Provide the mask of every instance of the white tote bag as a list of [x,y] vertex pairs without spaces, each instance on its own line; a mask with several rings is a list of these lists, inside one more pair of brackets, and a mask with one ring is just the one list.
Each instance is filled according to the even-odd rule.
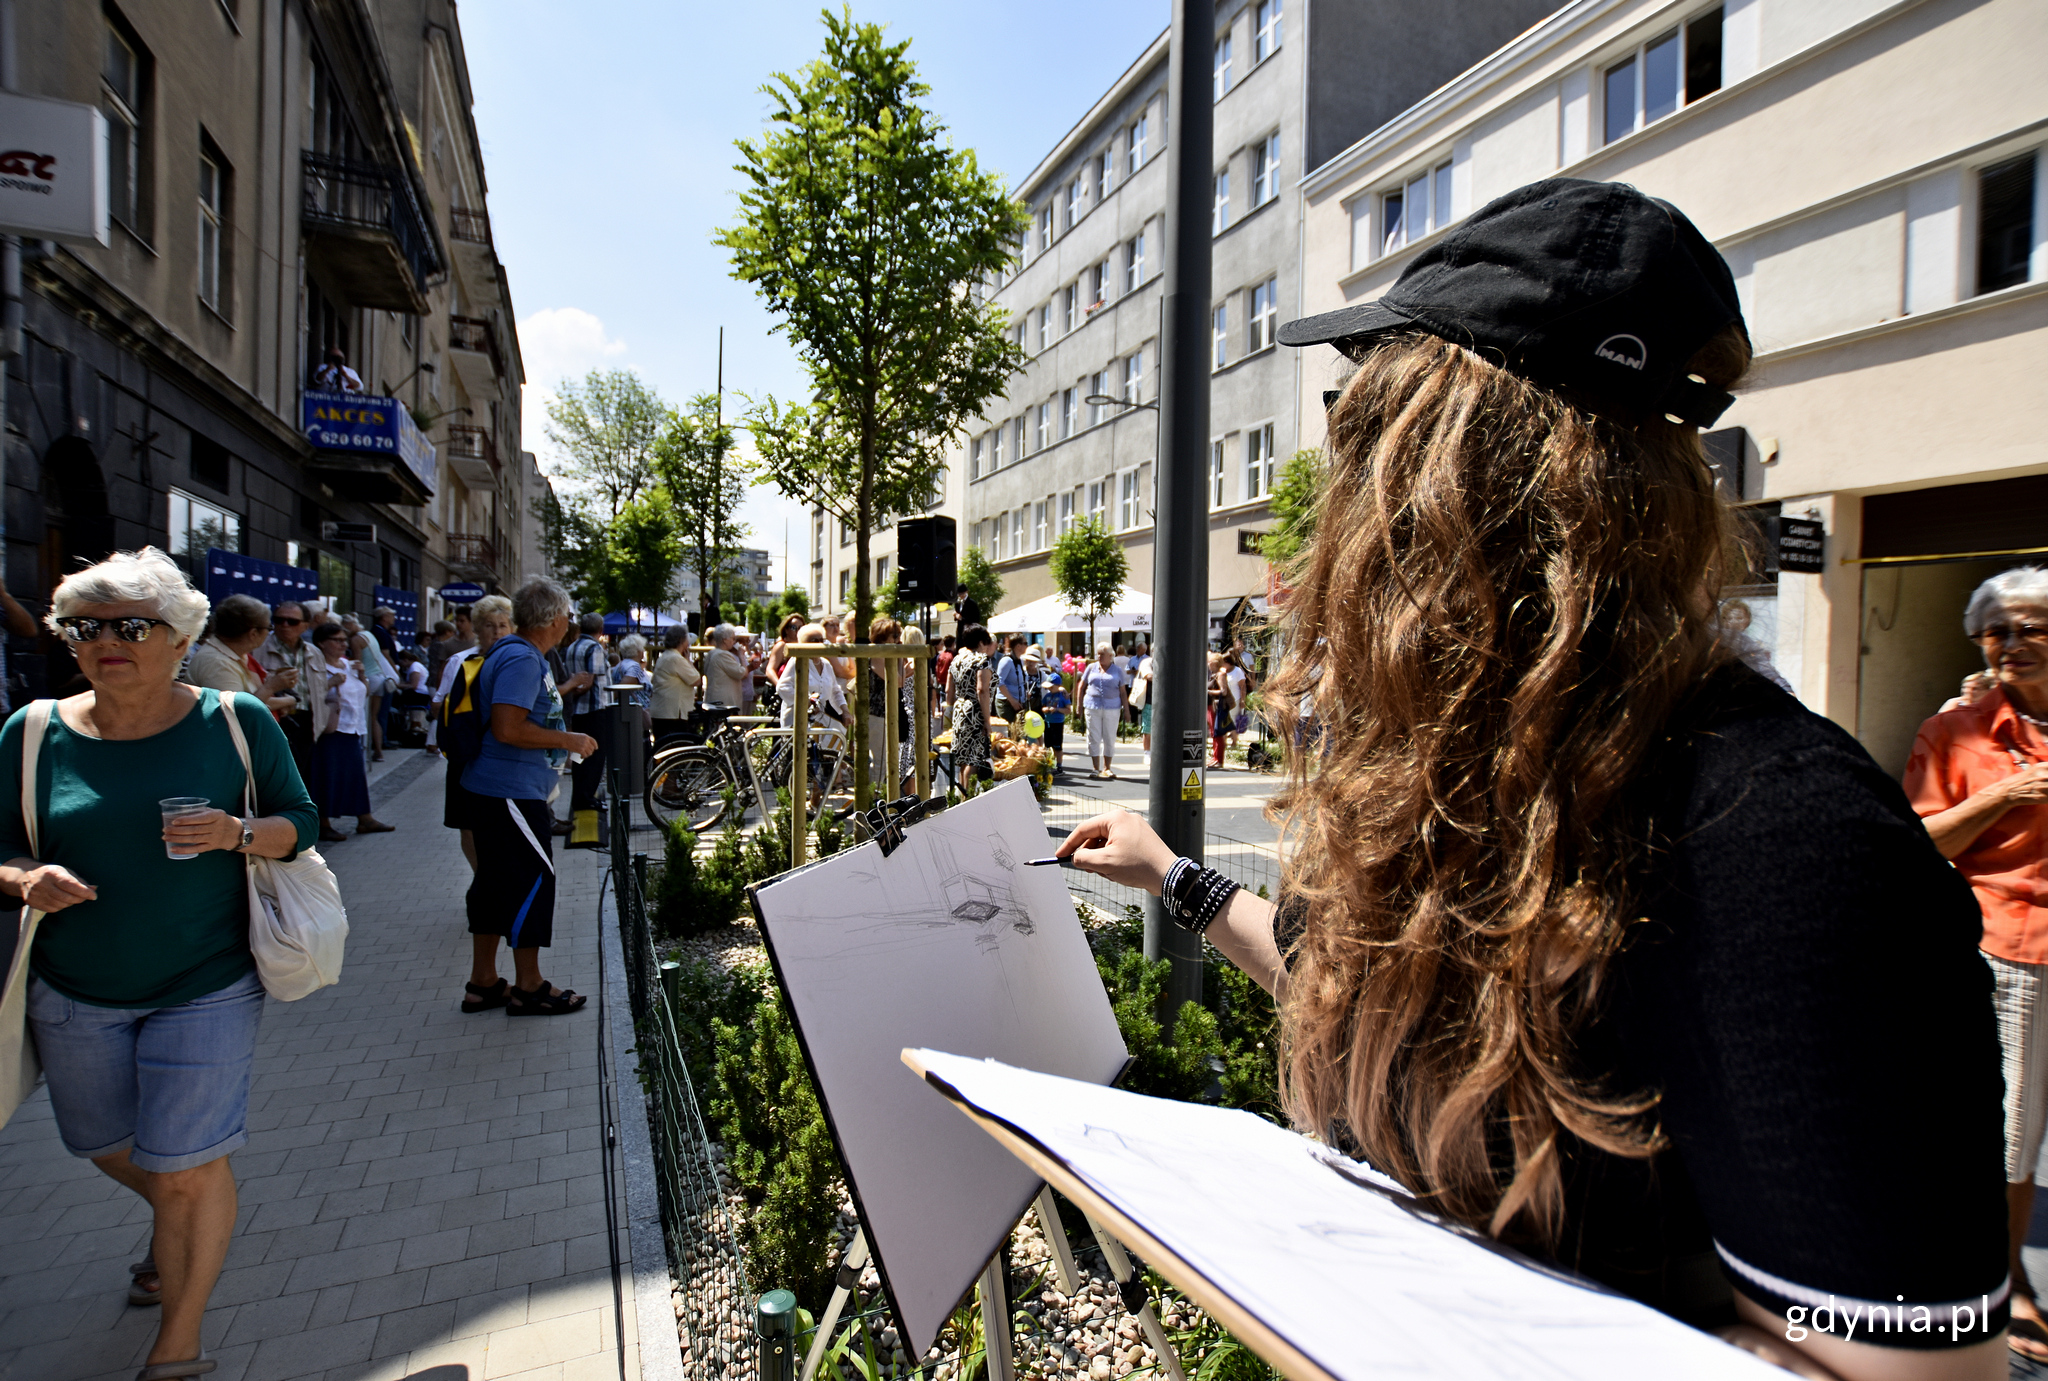
[[[27,1026],[27,996],[30,954],[37,926],[45,913],[23,906],[17,942],[0,997],[0,1126],[4,1126],[18,1107],[34,1092],[42,1072]],[[28,834],[31,856],[39,855],[39,820],[37,770],[40,751],[55,701],[45,699],[32,702],[26,717],[23,741],[21,812]]]
[[[349,923],[336,879],[317,850],[306,849],[289,861],[246,855],[251,948],[265,992],[282,1001],[294,1001],[339,980]],[[221,699],[226,722],[245,769],[245,815],[256,818],[257,798],[249,749],[229,696]]]

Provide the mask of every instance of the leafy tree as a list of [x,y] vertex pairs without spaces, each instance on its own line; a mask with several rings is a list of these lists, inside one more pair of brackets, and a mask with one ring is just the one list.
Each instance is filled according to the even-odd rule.
[[627,503],[604,533],[604,569],[597,591],[606,610],[640,607],[655,611],[672,602],[678,589],[677,568],[683,554],[671,500],[659,485]]
[[970,596],[982,611],[985,617],[992,616],[999,606],[1004,594],[1004,585],[993,565],[979,548],[969,547],[962,553],[957,565],[956,583],[966,587]]
[[875,609],[899,621],[911,619],[917,615],[920,606],[916,600],[900,595],[898,575],[892,572],[891,576],[876,592],[874,598]]
[[580,384],[563,381],[549,409],[548,438],[566,457],[557,473],[567,482],[577,503],[587,505],[607,526],[626,505],[658,481],[653,467],[654,447],[667,413],[658,395],[629,370],[603,371],[592,370]]
[[652,464],[673,504],[686,567],[697,576],[706,627],[716,620],[722,594],[742,556],[738,543],[747,531],[735,521],[751,467],[733,448],[733,431],[721,421],[717,396],[703,393],[692,399],[688,411],[671,411],[653,449]]
[[1314,535],[1316,508],[1322,485],[1321,453],[1313,448],[1295,451],[1285,464],[1273,488],[1269,504],[1275,520],[1274,527],[1260,541],[1260,553],[1273,569],[1282,569],[1292,562]]
[[1122,596],[1128,575],[1128,562],[1121,544],[1097,517],[1089,517],[1077,522],[1057,539],[1049,555],[1049,569],[1057,591],[1070,606],[1085,612],[1089,622],[1088,648],[1095,647],[1095,622],[1100,613],[1112,608]]
[[[870,538],[886,514],[919,511],[937,485],[945,443],[1001,393],[1023,354],[1006,330],[1007,315],[976,288],[1010,261],[1027,214],[969,152],[951,148],[943,126],[921,100],[930,93],[905,55],[910,43],[886,44],[881,27],[825,12],[824,54],[794,76],[779,73],[764,90],[774,106],[768,132],[738,144],[744,177],[740,220],[715,237],[732,254],[734,276],[753,284],[810,373],[809,402],[753,401],[746,416],[766,475],[792,498],[821,505],[857,532],[854,635],[863,636],[874,611]],[[866,797],[866,715],[854,715],[856,795]]]
[[592,518],[586,505],[563,503],[551,486],[544,486],[534,505],[535,515],[541,525],[542,545],[550,568],[557,574],[579,606],[588,607],[607,602],[608,562],[604,527]]

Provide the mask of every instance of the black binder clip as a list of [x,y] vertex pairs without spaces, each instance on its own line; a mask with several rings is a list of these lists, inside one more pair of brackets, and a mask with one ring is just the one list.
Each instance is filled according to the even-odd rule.
[[860,816],[869,835],[879,846],[883,857],[888,858],[905,840],[905,827],[945,808],[943,799],[925,800],[911,794],[892,801],[883,801]]

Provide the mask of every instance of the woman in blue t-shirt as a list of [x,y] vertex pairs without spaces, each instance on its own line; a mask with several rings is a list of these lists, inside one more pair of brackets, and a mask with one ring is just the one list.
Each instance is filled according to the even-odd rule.
[[[595,754],[598,745],[589,735],[562,730],[562,703],[545,658],[568,631],[573,606],[567,593],[552,580],[533,578],[521,587],[512,600],[516,632],[493,645],[478,676],[477,703],[489,711],[480,754],[464,769],[463,786],[480,800],[472,828],[478,866],[466,898],[474,968],[461,1009],[473,1013],[504,1006],[508,1015],[557,1015],[581,1010],[587,998],[550,985],[539,973],[538,950],[551,944],[556,881],[551,855],[552,817],[547,803],[559,784],[559,764],[564,753]],[[499,938],[512,947],[515,973],[511,986],[496,972]]]

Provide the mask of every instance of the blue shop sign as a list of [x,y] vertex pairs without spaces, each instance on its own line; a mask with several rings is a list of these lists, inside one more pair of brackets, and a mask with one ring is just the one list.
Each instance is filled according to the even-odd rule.
[[437,458],[435,448],[413,421],[405,407],[395,397],[309,389],[302,394],[302,431],[316,449],[362,454],[396,455],[423,483],[431,493],[435,487]]

